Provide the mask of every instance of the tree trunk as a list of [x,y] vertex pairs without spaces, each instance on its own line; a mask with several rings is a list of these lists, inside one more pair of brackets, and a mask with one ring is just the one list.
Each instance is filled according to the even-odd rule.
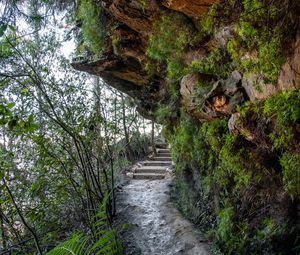
[[[6,236],[4,222],[4,216],[1,212],[0,219],[0,227],[1,231],[2,245],[3,250],[6,250],[7,249]],[[1,209],[1,205],[0,208],[0,212],[2,211]]]
[[23,224],[31,234],[32,234],[37,251],[39,255],[42,255],[42,251],[39,244],[38,238],[36,234],[33,229],[29,226],[23,215],[18,206],[11,191],[6,182],[4,178],[2,178],[2,180],[4,183],[6,189],[10,197],[17,212]]
[[154,138],[154,121],[151,121],[151,140],[152,150],[154,154],[155,156],[156,154],[156,150]]
[[134,154],[130,144],[130,140],[128,130],[126,124],[126,113],[125,102],[123,94],[121,94],[122,108],[122,120],[124,132],[126,145],[126,151],[127,159],[131,162],[135,161],[134,160]]

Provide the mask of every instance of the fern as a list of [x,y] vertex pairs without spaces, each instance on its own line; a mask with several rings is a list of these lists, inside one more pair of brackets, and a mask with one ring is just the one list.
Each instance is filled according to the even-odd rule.
[[76,233],[75,233],[67,240],[60,244],[49,252],[46,254],[51,255],[82,255],[86,245],[88,238],[82,234]]
[[98,212],[93,227],[95,231],[96,241],[93,241],[92,237],[88,235],[80,233],[75,233],[67,240],[61,243],[56,247],[46,254],[48,255],[88,255],[92,254],[99,255],[122,255],[122,247],[121,243],[117,238],[117,231],[108,225],[108,220],[106,212],[108,199],[109,199],[109,194],[105,195]]

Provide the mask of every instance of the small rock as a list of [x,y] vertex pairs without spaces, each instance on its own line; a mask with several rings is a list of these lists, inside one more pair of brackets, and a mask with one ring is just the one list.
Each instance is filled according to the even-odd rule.
[[233,114],[232,114],[228,122],[228,127],[230,132],[234,134],[238,134],[238,133],[242,134],[245,138],[245,139],[249,141],[253,141],[254,139],[254,137],[247,128],[246,129],[241,121],[240,117],[240,113],[235,113]]
[[134,176],[133,172],[127,172],[126,175],[128,177],[133,178],[133,174]]

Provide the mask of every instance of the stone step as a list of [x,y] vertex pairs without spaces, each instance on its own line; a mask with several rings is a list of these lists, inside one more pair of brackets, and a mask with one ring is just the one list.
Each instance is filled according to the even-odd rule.
[[145,161],[141,163],[145,166],[168,166],[172,165],[172,161]]
[[133,175],[133,179],[149,179],[153,180],[158,179],[163,179],[165,178],[165,174],[153,173],[155,174],[151,173],[134,173]]
[[157,149],[157,152],[160,153],[170,153],[170,150],[168,149]]
[[169,144],[163,143],[155,143],[156,148],[163,149],[167,149],[168,145]]
[[155,157],[151,160],[156,161],[172,161],[172,158],[170,157]]
[[166,167],[158,166],[142,166],[144,167],[137,168],[135,171],[135,173],[150,173],[157,174],[155,173],[164,174],[166,171]]
[[171,154],[169,153],[160,153],[160,152],[156,155],[159,157],[171,157]]

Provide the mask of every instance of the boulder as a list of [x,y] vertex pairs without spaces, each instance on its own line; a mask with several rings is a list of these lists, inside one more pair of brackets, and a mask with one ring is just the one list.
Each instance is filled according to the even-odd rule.
[[235,30],[233,25],[229,25],[231,26],[225,26],[218,29],[214,35],[212,39],[208,44],[209,48],[223,48],[223,49],[227,47],[227,43],[229,40],[229,39],[234,37],[235,35]]
[[296,39],[291,48],[292,53],[288,58],[287,62],[282,66],[279,76],[278,80],[278,84],[279,90],[290,89],[288,88],[296,87],[300,88],[300,29],[299,27]]
[[241,85],[242,75],[236,71],[232,73],[231,77],[226,80],[220,80],[211,85],[206,82],[212,78],[198,73],[191,73],[182,78],[181,83],[180,91],[182,98],[182,103],[189,113],[193,116],[201,120],[210,120],[218,117],[230,115],[236,112],[236,105],[240,104],[246,100],[244,91]]
[[253,141],[254,140],[254,136],[251,133],[243,124],[243,123],[240,118],[240,113],[233,113],[228,121],[228,126],[230,133],[234,134],[238,134],[239,133],[243,135],[245,139],[249,141]]
[[244,77],[242,81],[242,85],[245,90],[248,97],[249,97],[250,101],[261,100],[265,99],[265,98],[278,92],[279,91],[278,86],[271,84],[266,84],[262,76],[257,74],[251,73]]

